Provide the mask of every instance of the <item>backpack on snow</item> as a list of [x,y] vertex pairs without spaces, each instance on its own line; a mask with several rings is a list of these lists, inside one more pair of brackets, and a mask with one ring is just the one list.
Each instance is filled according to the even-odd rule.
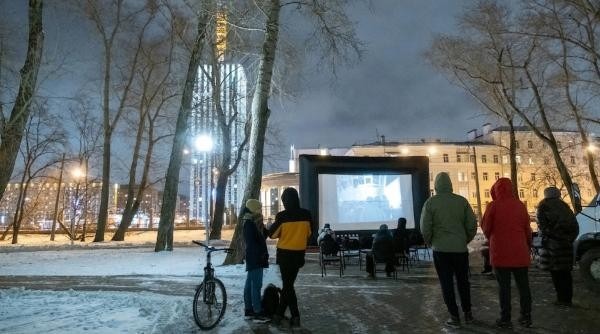
[[261,302],[264,315],[271,317],[275,314],[279,306],[281,289],[274,285],[274,284],[269,283],[264,290],[262,300]]

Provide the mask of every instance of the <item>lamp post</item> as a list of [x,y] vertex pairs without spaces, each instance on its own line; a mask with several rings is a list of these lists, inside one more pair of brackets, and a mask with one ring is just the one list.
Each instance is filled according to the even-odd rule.
[[72,205],[72,214],[70,222],[71,241],[71,245],[75,244],[74,243],[75,235],[74,227],[75,225],[75,221],[80,202],[79,195],[80,180],[85,177],[86,173],[85,169],[81,168],[82,167],[78,167],[72,170],[72,175],[76,180],[76,187],[75,191],[74,202]]
[[[209,151],[210,153],[213,148],[213,141],[211,136],[207,134],[200,134],[194,138],[194,145],[197,151],[202,153],[203,155],[201,170],[202,170],[203,183],[206,184],[207,177],[212,179],[212,176],[207,174],[212,172],[207,160]],[[205,191],[205,186],[202,187],[202,196],[203,218],[202,216],[205,226],[206,242],[208,246],[209,241],[210,221],[210,217],[207,217],[207,210],[209,209],[208,205],[212,202],[212,182],[207,186],[211,187]],[[194,202],[192,205],[199,209],[199,204],[197,200],[193,198]],[[195,211],[200,213],[200,210]]]

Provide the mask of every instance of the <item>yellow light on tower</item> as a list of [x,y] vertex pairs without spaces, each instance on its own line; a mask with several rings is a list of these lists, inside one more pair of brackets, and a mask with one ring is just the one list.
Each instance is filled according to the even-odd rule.
[[217,57],[219,61],[224,61],[224,56],[226,51],[227,43],[227,14],[224,12],[217,12],[216,29],[216,45]]

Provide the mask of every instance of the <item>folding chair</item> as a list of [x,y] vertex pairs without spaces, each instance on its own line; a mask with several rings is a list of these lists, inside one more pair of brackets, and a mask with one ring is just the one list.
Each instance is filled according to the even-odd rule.
[[339,276],[342,277],[345,264],[344,263],[344,259],[342,251],[338,251],[335,255],[324,254],[323,249],[322,243],[320,246],[319,257],[321,269],[321,276],[323,277],[327,275],[326,268],[329,265],[337,265],[339,268]]
[[[373,261],[373,276],[376,277],[376,273],[379,272],[384,272],[387,274],[386,270],[385,272],[386,263],[385,261],[377,260],[374,254],[372,252],[367,256],[371,256]],[[395,265],[392,265],[394,269],[392,273],[392,277],[397,280],[397,269]],[[380,268],[379,270],[377,266],[379,264],[384,266]]]

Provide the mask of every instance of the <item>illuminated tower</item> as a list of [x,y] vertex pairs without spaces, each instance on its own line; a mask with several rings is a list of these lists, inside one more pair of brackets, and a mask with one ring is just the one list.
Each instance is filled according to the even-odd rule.
[[[190,125],[191,166],[190,189],[190,219],[204,222],[209,219],[212,211],[216,178],[215,162],[219,161],[222,152],[221,131],[217,124],[217,114],[215,101],[213,96],[215,92],[211,81],[215,76],[219,79],[219,98],[221,107],[227,119],[237,114],[236,120],[229,129],[231,137],[232,159],[235,159],[239,145],[243,140],[246,117],[246,97],[247,93],[245,72],[242,65],[227,58],[227,16],[225,11],[221,11],[217,16],[214,51],[218,64],[217,68],[211,64],[203,64],[198,69],[198,79],[194,94],[194,103],[191,114]],[[246,172],[246,163],[240,163],[236,172],[229,176],[225,197],[225,208],[233,207],[240,208]],[[213,73],[216,68],[220,73]]]

